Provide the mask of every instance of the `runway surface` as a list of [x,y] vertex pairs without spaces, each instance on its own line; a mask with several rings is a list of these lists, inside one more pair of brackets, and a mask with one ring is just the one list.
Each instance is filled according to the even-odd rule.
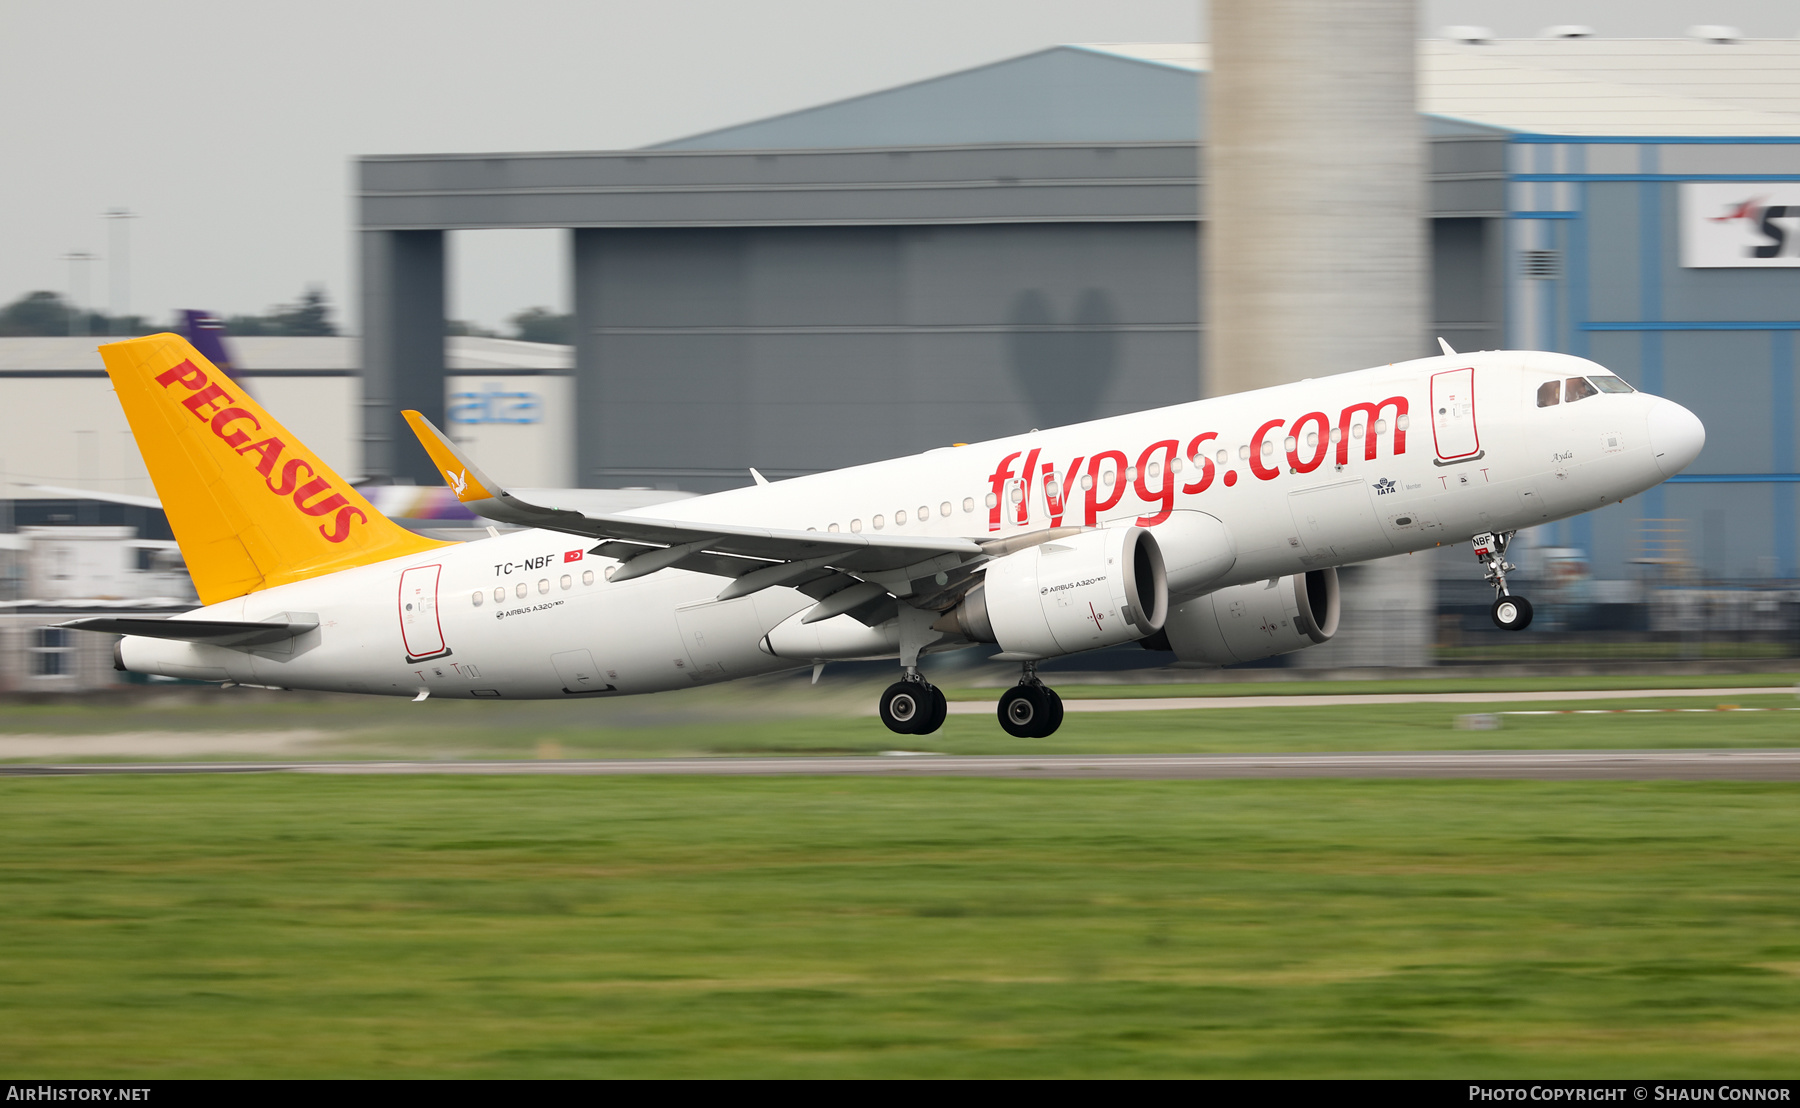
[[[1063,698],[1066,712],[1119,712],[1172,710],[1381,706],[1405,704],[1488,704],[1539,701],[1565,702],[1665,698],[1700,698],[1724,702],[1736,697],[1771,695],[1796,696],[1800,686],[1738,688],[1432,693],[1315,695],[1307,694],[1247,696],[1090,699]],[[951,702],[950,714],[966,715],[993,714],[998,691],[992,700]]]
[[927,776],[1027,778],[1213,779],[1332,777],[1339,778],[1426,778],[1800,781],[1800,749],[1782,750],[1598,750],[1334,753],[1249,755],[1243,754],[964,756],[903,752],[874,756],[434,762],[283,762],[23,764],[0,765],[0,776],[277,773],[357,775],[605,775],[782,776],[817,775],[906,777]]

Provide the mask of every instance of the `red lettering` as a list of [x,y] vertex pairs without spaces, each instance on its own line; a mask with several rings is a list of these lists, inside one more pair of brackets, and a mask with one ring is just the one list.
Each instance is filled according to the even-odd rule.
[[268,486],[277,496],[286,496],[294,492],[300,480],[298,470],[305,469],[308,477],[313,475],[312,467],[304,459],[292,459],[287,462],[282,471],[279,487],[272,481],[268,482]]
[[1051,463],[1045,463],[1043,470],[1044,487],[1050,525],[1054,527],[1061,526],[1070,490],[1075,484],[1084,456],[1077,456],[1063,471],[1062,479],[1058,481]]
[[221,403],[228,404],[233,403],[233,398],[227,394],[217,384],[209,384],[197,392],[181,401],[182,405],[190,410],[198,418],[204,421],[210,417],[211,413],[201,411],[202,407]]
[[1347,464],[1352,430],[1352,415],[1359,413],[1365,414],[1365,449],[1364,460],[1374,460],[1377,455],[1377,436],[1375,425],[1381,411],[1391,405],[1395,410],[1394,453],[1400,455],[1405,453],[1405,429],[1400,426],[1400,419],[1408,414],[1408,402],[1402,395],[1385,399],[1378,404],[1366,403],[1356,404],[1343,409],[1339,423],[1339,439],[1336,458],[1338,466]]
[[[367,516],[357,508],[350,506],[339,507],[329,531],[322,525],[319,529],[322,535],[329,541],[335,543],[342,542],[349,535],[350,518],[353,514],[357,520],[367,523]],[[332,499],[341,499],[340,496]]]
[[242,455],[252,452],[258,453],[261,459],[257,466],[257,471],[266,478],[272,476],[274,466],[279,459],[285,448],[284,442],[276,436],[238,448],[238,452]]
[[1214,479],[1216,467],[1213,459],[1201,450],[1205,443],[1218,437],[1217,433],[1207,432],[1196,436],[1188,445],[1186,453],[1191,463],[1202,466],[1202,473],[1196,481],[1183,486],[1182,490],[1183,494],[1195,494],[1203,492],[1208,488]]
[[[1323,412],[1310,412],[1298,419],[1292,426],[1292,435],[1296,446],[1287,453],[1290,466],[1298,473],[1310,473],[1321,465],[1329,451],[1330,421]],[[1317,440],[1315,453],[1309,461],[1303,461],[1299,455],[1303,430],[1308,421],[1317,424]]]
[[1021,472],[1022,480],[1022,494],[1017,507],[1016,522],[1022,525],[1028,522],[1030,501],[1033,479],[1040,450],[1034,448],[1027,457]]
[[[1176,478],[1170,467],[1179,447],[1178,440],[1164,440],[1153,444],[1144,450],[1137,463],[1137,475],[1134,485],[1138,497],[1145,502],[1161,502],[1162,506],[1160,511],[1150,515],[1140,516],[1136,521],[1139,526],[1151,527],[1167,519],[1173,510],[1175,494]],[[1152,464],[1151,456],[1159,451],[1164,454],[1160,464],[1161,487],[1154,492],[1148,488],[1147,479]]]
[[1262,449],[1266,435],[1272,430],[1280,427],[1284,424],[1284,420],[1276,419],[1267,422],[1260,427],[1251,440],[1249,464],[1253,473],[1261,480],[1272,480],[1280,474],[1278,469],[1264,465],[1262,461]]
[[[1124,493],[1126,484],[1124,472],[1127,466],[1125,454],[1115,450],[1108,450],[1095,455],[1090,461],[1087,474],[1089,487],[1086,491],[1086,506],[1085,517],[1087,526],[1096,526],[1099,512],[1109,510],[1118,504]],[[1100,500],[1100,477],[1103,462],[1110,459],[1115,463],[1112,472],[1116,475],[1110,496],[1105,501]]]
[[255,430],[261,430],[260,423],[248,412],[240,408],[233,407],[222,410],[211,419],[211,431],[229,446],[239,447],[249,440],[248,432],[240,430],[233,430],[228,435],[224,429],[226,424],[235,419],[249,420]]
[[992,491],[990,495],[989,525],[990,531],[1000,531],[1003,501],[1006,481],[1013,476],[1012,462],[1021,456],[1021,452],[1014,452],[1002,460],[990,479]]
[[310,506],[305,503],[306,499],[330,488],[329,482],[322,478],[314,480],[297,490],[292,497],[293,501],[305,514],[315,516],[326,515],[348,502],[342,494],[336,493]]
[[208,381],[207,375],[190,361],[185,361],[155,377],[156,382],[166,388],[177,382],[190,390],[197,390]]

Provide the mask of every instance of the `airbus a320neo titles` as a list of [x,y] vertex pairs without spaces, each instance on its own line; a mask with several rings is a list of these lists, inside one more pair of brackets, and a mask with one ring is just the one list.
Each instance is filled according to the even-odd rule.
[[920,674],[920,655],[990,643],[1022,673],[998,700],[999,725],[1015,737],[1046,737],[1061,723],[1061,699],[1035,675],[1040,660],[1135,641],[1191,662],[1231,664],[1293,651],[1331,639],[1339,623],[1338,566],[1468,540],[1496,594],[1491,617],[1502,629],[1526,628],[1533,607],[1508,588],[1506,546],[1517,529],[1580,514],[1649,489],[1692,463],[1705,443],[1702,422],[1679,404],[1640,392],[1592,361],[1556,353],[1497,351],[1432,357],[999,439],[614,513],[586,513],[513,496],[416,411],[405,416],[456,497],[483,517],[527,528],[465,543],[438,542],[395,525],[183,338],[168,333],[103,346],[101,353],[204,607],[169,619],[90,617],[63,626],[122,634],[115,653],[121,670],[228,684],[463,699],[600,697],[672,689],[846,659],[897,659],[902,676],[880,696],[881,720],[898,734],[930,734],[945,721],[945,696]]

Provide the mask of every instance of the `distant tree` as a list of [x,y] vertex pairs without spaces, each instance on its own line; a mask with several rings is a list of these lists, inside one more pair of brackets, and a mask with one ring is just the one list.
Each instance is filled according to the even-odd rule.
[[568,345],[573,343],[575,330],[573,314],[556,314],[544,307],[533,307],[512,316],[509,321],[513,326],[515,339],[519,341]]
[[318,286],[310,286],[303,293],[298,303],[277,312],[275,318],[284,329],[281,333],[297,336],[332,336],[338,334],[329,317],[329,308],[324,290]]
[[492,338],[501,337],[497,332],[482,327],[478,324],[470,321],[456,320],[447,320],[446,325],[446,334],[454,336],[468,336]]
[[0,311],[0,336],[45,336],[66,335],[70,334],[71,310],[58,293],[40,290],[25,294]]
[[330,319],[330,310],[325,292],[320,286],[310,286],[302,294],[297,303],[272,307],[265,315],[234,315],[226,318],[225,324],[228,334],[240,337],[273,336],[332,336],[339,333]]
[[[68,336],[75,313],[58,293],[40,290],[25,294],[0,311],[0,336]],[[110,317],[103,313],[90,311],[79,314],[82,333],[94,337],[117,336],[132,336],[152,333],[160,328],[148,323],[140,316]]]

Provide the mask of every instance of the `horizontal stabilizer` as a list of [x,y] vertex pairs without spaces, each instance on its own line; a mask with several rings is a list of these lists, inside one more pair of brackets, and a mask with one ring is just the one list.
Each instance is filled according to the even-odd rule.
[[60,628],[156,638],[235,648],[264,645],[285,641],[317,629],[318,622],[264,622],[98,617],[91,617],[61,623]]

